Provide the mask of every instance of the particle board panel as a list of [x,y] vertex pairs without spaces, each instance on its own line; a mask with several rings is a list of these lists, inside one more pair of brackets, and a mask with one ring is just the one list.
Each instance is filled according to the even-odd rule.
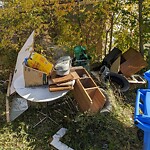
[[92,101],[91,101],[89,96],[88,96],[86,92],[82,87],[82,86],[79,80],[76,80],[76,83],[75,83],[73,92],[75,99],[77,102],[82,113],[83,112],[88,111],[89,110],[92,103]]
[[89,73],[87,72],[85,68],[77,68],[79,69],[75,69],[75,71],[80,78],[90,77]]
[[120,71],[127,77],[128,77],[136,73],[147,66],[148,65],[146,61],[144,59],[142,55],[137,51],[132,48],[131,48],[122,55],[125,60],[120,66]]
[[81,82],[81,83],[83,87],[83,88],[87,88],[96,87],[97,86],[95,82],[89,77],[87,78],[82,78],[78,80]]
[[88,95],[89,95],[92,100],[92,105],[91,103],[90,109],[91,113],[97,113],[101,108],[102,110],[103,105],[104,107],[105,101],[105,97],[101,91],[100,92],[99,88],[95,88],[91,89],[87,89],[86,91]]
[[120,69],[123,74],[127,77],[128,77],[136,73],[147,66],[148,65],[140,55],[135,55],[135,58],[131,58],[126,61],[120,65]]
[[129,60],[128,59],[135,56],[136,55],[141,55],[139,52],[132,48],[129,48],[127,51],[122,54],[122,55],[125,60]]
[[[81,76],[79,72],[79,76],[82,78],[76,79],[76,81],[74,87],[73,92],[75,99],[77,102],[81,112],[87,112],[92,115],[93,114],[97,113],[104,105],[105,101],[105,97],[101,91],[100,92],[99,88],[94,81],[88,72],[86,77],[82,77],[82,73],[81,74]],[[83,70],[82,71],[80,70],[82,72]]]

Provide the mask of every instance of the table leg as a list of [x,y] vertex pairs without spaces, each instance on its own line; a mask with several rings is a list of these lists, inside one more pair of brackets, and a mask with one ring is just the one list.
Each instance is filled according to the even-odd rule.
[[40,111],[37,112],[44,116],[44,118],[34,125],[33,128],[34,128],[40,124],[47,119],[49,119],[56,124],[59,125],[57,122],[52,119],[49,115],[48,106],[48,102],[46,108],[46,113],[44,113]]

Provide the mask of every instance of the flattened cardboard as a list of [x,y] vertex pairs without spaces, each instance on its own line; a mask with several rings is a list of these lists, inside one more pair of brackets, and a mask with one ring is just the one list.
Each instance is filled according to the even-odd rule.
[[15,68],[12,81],[10,91],[10,95],[16,92],[15,87],[14,89],[14,84],[15,80],[23,74],[23,63],[25,58],[30,56],[31,52],[34,51],[33,45],[34,43],[34,34],[35,32],[33,31],[27,40],[24,45],[19,52],[18,55]]
[[47,75],[47,74],[43,72],[29,67],[25,65],[24,66],[24,75],[25,87],[38,86],[48,84]]
[[120,63],[121,57],[119,56],[112,64],[110,68],[110,71],[113,72],[118,73],[120,69]]

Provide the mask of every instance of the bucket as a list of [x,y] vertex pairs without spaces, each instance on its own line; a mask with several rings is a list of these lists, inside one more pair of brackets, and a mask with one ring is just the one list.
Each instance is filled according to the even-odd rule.
[[104,65],[100,68],[99,74],[104,76],[109,72],[110,72],[109,68]]

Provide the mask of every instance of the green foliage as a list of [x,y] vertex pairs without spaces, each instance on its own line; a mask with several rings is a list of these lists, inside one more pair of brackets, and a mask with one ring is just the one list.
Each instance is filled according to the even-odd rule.
[[[81,44],[87,47],[89,53],[94,57],[93,60],[98,56],[101,51],[103,55],[104,47],[108,51],[110,35],[110,31],[112,16],[113,14],[113,38],[112,47],[117,46],[123,51],[127,50],[130,46],[138,49],[138,39],[139,35],[138,26],[138,12],[137,1],[134,0],[130,1],[117,1],[109,0],[101,2],[97,2],[84,0],[83,2],[79,3],[73,1],[68,1],[64,2],[56,1],[42,0],[44,1],[36,0],[20,1],[16,0],[15,1],[7,2],[5,8],[0,10],[0,53],[3,58],[3,63],[0,64],[3,68],[8,68],[12,68],[15,64],[15,60],[18,52],[20,50],[27,38],[31,33],[34,29],[36,31],[35,44],[35,50],[40,52],[43,51],[50,53],[51,49],[50,48],[52,44],[57,44],[58,46],[62,46],[66,47],[72,54],[73,46]],[[149,42],[149,7],[150,3],[147,1],[143,1],[143,32],[144,44]],[[97,44],[101,45],[97,51]],[[106,41],[106,32],[109,33]],[[9,67],[8,63],[12,65]]]

